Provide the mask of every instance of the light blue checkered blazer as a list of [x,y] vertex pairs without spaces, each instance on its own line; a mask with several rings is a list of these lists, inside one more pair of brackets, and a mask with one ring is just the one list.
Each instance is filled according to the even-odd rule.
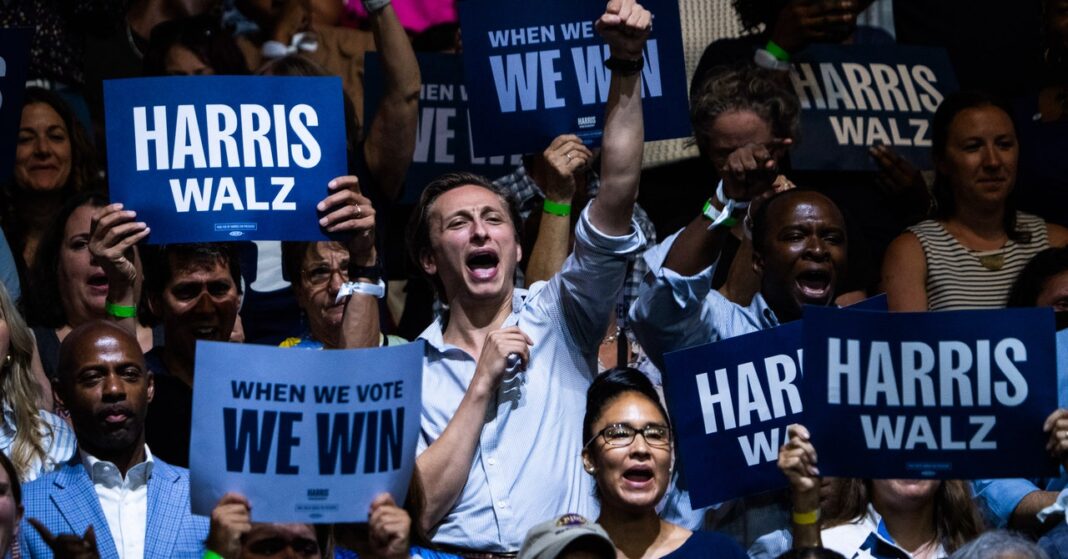
[[[45,524],[53,534],[66,533],[83,534],[89,525],[94,525],[98,548],[102,559],[118,559],[118,554],[92,482],[78,455],[73,458],[59,469],[23,486],[23,502],[26,518],[33,517]],[[201,559],[210,523],[207,517],[191,515],[188,470],[167,464],[158,458],[153,456],[153,469],[148,485],[148,499],[145,550],[145,559],[161,559],[178,558]],[[19,531],[19,543],[23,558],[52,558],[51,551],[33,528],[24,520]]]

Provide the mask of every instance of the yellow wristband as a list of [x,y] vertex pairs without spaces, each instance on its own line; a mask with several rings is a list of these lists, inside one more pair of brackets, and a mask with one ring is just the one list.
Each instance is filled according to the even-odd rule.
[[804,526],[816,524],[819,520],[820,516],[820,509],[816,509],[811,511],[801,513],[794,511],[792,514],[792,519],[794,524]]

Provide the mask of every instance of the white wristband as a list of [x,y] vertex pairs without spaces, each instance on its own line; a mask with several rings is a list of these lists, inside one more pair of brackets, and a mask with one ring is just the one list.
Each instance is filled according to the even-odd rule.
[[354,294],[359,294],[370,295],[375,297],[381,299],[385,296],[385,284],[383,280],[379,279],[377,283],[357,282],[347,282],[342,284],[335,299],[335,304]]
[[730,201],[733,209],[746,209],[750,205],[750,201],[739,201],[726,198],[724,191],[724,181],[721,179],[718,184],[715,194],[718,201],[726,207]]

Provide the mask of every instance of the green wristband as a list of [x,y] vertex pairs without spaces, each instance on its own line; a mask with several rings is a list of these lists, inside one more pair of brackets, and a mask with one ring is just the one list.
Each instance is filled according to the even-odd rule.
[[543,211],[549,214],[562,217],[570,216],[572,208],[570,204],[565,204],[553,202],[545,198],[543,206]]
[[215,552],[210,550],[205,550],[204,554],[202,559],[224,559],[222,556]]
[[110,301],[106,301],[105,306],[106,313],[110,316],[117,318],[132,318],[137,316],[137,307],[135,306],[120,305],[113,303]]
[[790,58],[790,54],[784,49],[773,41],[769,40],[764,48],[778,60],[784,62],[789,62]]

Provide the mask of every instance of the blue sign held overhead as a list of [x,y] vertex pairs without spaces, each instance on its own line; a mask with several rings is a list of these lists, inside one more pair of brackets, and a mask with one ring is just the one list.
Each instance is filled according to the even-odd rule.
[[809,46],[792,60],[791,81],[802,107],[801,120],[802,138],[790,151],[792,168],[802,170],[878,171],[868,149],[875,145],[886,145],[921,170],[931,168],[931,120],[943,97],[957,89],[956,78],[945,50],[941,48],[893,45],[821,45]]
[[21,118],[26,80],[28,71],[30,43],[34,29],[26,28],[0,29],[0,177],[10,177],[13,173],[13,164],[16,151],[17,131]]
[[[466,0],[459,5],[464,41],[465,81],[472,106],[478,109],[470,114],[475,155],[540,152],[559,134],[576,134],[591,146],[599,145],[604,124],[604,107],[607,101],[611,72],[603,66],[609,50],[593,26],[603,13],[604,3],[567,0],[522,1],[518,0]],[[645,137],[646,141],[689,137],[688,103],[678,0],[646,0],[641,3],[654,14],[655,25],[645,48],[642,91],[645,114]]]
[[1057,406],[1053,312],[1048,309],[1018,309],[924,313],[882,313],[810,307],[804,311],[804,368],[807,374],[801,388],[806,410],[804,420],[819,454],[819,468],[824,475],[870,478],[921,478],[966,479],[1006,477],[1049,477],[1057,472],[1045,449],[1047,436],[1042,430],[1044,420]]
[[110,190],[112,198],[139,212],[138,218],[152,227],[149,243],[168,243],[243,240],[325,240],[315,206],[327,195],[327,182],[347,172],[345,121],[339,77],[198,76],[112,80],[104,83]]
[[366,522],[370,502],[380,492],[389,492],[397,502],[403,502],[413,472],[421,409],[422,342],[372,349],[323,351],[223,343],[199,342],[197,349],[190,465],[192,511],[207,516],[221,497],[232,490],[248,497],[255,522]]
[[[463,62],[460,55],[435,53],[417,53],[422,82],[419,107],[419,121],[412,163],[406,176],[404,189],[399,203],[414,204],[427,184],[442,174],[459,170],[474,172],[492,179],[511,173],[521,162],[521,152],[509,155],[502,153],[491,156],[476,156],[473,151],[470,124],[471,112],[463,75]],[[364,110],[366,131],[369,132],[383,94],[384,75],[380,56],[376,51],[365,54]]]

